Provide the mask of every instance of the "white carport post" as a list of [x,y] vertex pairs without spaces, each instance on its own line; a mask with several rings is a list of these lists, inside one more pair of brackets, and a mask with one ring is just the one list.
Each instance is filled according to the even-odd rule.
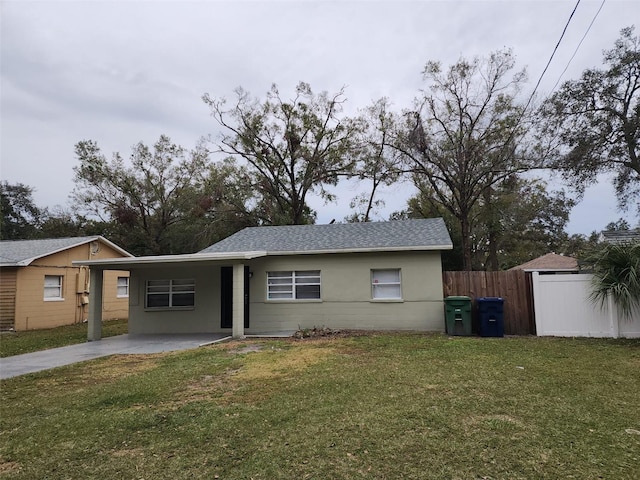
[[88,324],[88,332],[87,337],[88,341],[95,341],[101,339],[102,321],[103,287],[103,270],[98,268],[90,268],[90,284],[89,301]]
[[245,283],[244,276],[244,264],[233,264],[233,292],[232,315],[232,337],[236,339],[244,337],[244,287]]

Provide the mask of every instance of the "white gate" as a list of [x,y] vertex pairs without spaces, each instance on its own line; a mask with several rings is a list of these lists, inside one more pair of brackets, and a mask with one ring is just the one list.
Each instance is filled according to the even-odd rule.
[[592,276],[588,274],[566,274],[544,275],[534,272],[532,276],[537,335],[541,336],[586,337],[640,337],[640,312],[636,311],[631,319],[620,318],[616,308],[610,298],[601,309],[600,304],[594,304],[589,298]]

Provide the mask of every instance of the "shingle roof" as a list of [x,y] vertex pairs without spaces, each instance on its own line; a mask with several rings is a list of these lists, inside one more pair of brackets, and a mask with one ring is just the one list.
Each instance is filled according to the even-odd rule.
[[75,246],[82,245],[97,240],[103,241],[124,254],[129,256],[130,254],[111,242],[100,236],[85,236],[83,237],[73,237],[49,239],[29,240],[6,240],[0,241],[0,266],[26,266],[36,259],[62,251]]
[[513,267],[509,270],[543,271],[578,271],[578,264],[576,259],[571,257],[550,253],[549,253],[517,266]]
[[447,250],[452,248],[452,243],[445,224],[442,218],[382,222],[312,225],[298,225],[263,227],[248,227],[199,252],[200,253],[262,251],[269,253],[298,253],[372,250],[373,251],[396,250]]
[[607,231],[603,231],[601,235],[603,241],[614,244],[622,244],[636,242],[640,242],[640,229],[633,230]]

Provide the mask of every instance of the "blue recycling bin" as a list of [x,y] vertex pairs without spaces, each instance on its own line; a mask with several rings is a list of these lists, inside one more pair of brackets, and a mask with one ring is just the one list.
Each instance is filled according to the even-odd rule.
[[477,311],[477,317],[479,325],[479,332],[482,337],[504,337],[504,299],[499,297],[483,297],[476,299]]

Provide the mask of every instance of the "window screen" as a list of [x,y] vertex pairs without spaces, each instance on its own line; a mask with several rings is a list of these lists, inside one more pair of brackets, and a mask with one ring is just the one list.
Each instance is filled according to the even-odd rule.
[[371,274],[372,280],[372,299],[401,299],[401,288],[400,269],[385,269],[383,270],[372,270]]
[[320,289],[321,283],[319,270],[315,271],[276,271],[267,273],[267,295],[269,300],[286,299],[320,299]]
[[195,304],[195,281],[188,279],[186,280],[148,280],[146,286],[146,308],[162,308],[193,307]]
[[44,300],[62,299],[63,276],[51,275],[45,275],[44,280]]
[[129,277],[118,277],[117,280],[117,297],[128,297],[129,295]]

